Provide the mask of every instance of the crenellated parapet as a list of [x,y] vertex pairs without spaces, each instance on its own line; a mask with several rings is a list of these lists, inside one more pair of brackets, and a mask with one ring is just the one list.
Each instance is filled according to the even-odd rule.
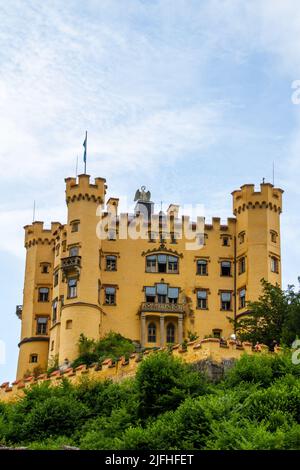
[[57,230],[60,225],[60,222],[51,222],[51,229],[44,229],[44,222],[40,221],[36,221],[31,224],[24,227],[25,233],[25,247],[28,248],[37,244],[42,244],[42,245],[46,244],[50,245],[54,243],[55,239],[53,234]]
[[90,175],[82,174],[77,177],[79,178],[70,177],[65,179],[66,185],[66,201],[68,205],[71,202],[83,200],[93,201],[99,204],[104,204],[104,201],[107,187],[105,179],[100,177],[96,178],[92,184],[90,180]]
[[260,191],[255,191],[255,186],[252,184],[247,184],[243,185],[240,189],[232,192],[233,200],[233,211],[235,215],[249,209],[262,208],[267,208],[276,212],[281,213],[282,211],[282,196],[283,190],[279,188],[275,188],[272,184],[268,183],[262,183],[260,186]]
[[[47,382],[53,386],[58,386],[64,377],[74,384],[78,383],[85,377],[94,380],[102,380],[110,379],[117,382],[127,378],[134,377],[140,362],[149,355],[166,349],[162,348],[157,350],[146,350],[143,354],[139,353],[132,354],[127,361],[124,356],[115,361],[109,358],[103,361],[101,365],[95,364],[89,367],[82,365],[74,369],[70,367],[64,370],[57,370],[48,375],[42,374],[36,378],[32,376],[12,383],[4,382],[0,387],[0,401],[12,401],[22,397],[26,389],[36,384],[41,384]],[[258,349],[253,348],[251,343],[245,341],[240,345],[232,340],[225,342],[215,338],[206,338],[206,339],[189,342],[186,346],[178,345],[173,346],[172,353],[175,357],[181,357],[186,363],[196,363],[203,360],[209,359],[219,363],[223,360],[230,359],[238,359],[244,354],[254,354],[269,353],[268,347],[264,345],[260,345]],[[274,353],[281,353],[281,348],[277,347]]]

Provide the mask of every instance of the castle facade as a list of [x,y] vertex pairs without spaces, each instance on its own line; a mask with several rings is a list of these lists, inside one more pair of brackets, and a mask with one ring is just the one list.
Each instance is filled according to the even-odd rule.
[[90,338],[99,339],[112,329],[133,340],[143,348],[162,347],[171,343],[180,343],[190,335],[227,337],[234,331],[230,320],[247,313],[247,300],[256,301],[261,291],[261,278],[275,284],[281,284],[280,231],[280,215],[282,208],[282,190],[269,183],[262,183],[258,192],[253,185],[248,183],[232,193],[234,217],[228,219],[226,225],[222,225],[219,218],[213,218],[209,225],[200,216],[195,223],[185,216],[179,217],[179,206],[171,204],[166,213],[154,214],[150,193],[143,187],[136,193],[134,214],[118,214],[118,198],[109,198],[105,208],[106,180],[98,177],[92,182],[89,175],[82,174],[77,178],[66,178],[66,200],[68,211],[67,223],[52,222],[51,229],[45,229],[42,222],[36,221],[25,227],[26,264],[22,307],[17,305],[17,313],[22,323],[17,380],[38,367],[44,370],[56,360],[60,366],[66,361],[71,362],[78,356],[78,341],[81,333]]

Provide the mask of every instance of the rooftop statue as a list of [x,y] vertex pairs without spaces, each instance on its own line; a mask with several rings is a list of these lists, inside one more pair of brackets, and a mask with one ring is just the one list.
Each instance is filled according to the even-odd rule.
[[140,191],[139,188],[136,192],[135,196],[134,201],[138,201],[149,202],[151,197],[151,195],[150,191],[145,192],[146,187],[144,186],[142,186]]

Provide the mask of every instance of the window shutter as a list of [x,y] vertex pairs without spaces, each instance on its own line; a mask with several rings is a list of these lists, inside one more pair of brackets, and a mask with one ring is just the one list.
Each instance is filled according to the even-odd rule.
[[168,297],[172,299],[177,299],[179,295],[179,288],[171,287],[169,287],[168,292]]
[[157,294],[162,295],[167,295],[168,288],[167,284],[157,284]]

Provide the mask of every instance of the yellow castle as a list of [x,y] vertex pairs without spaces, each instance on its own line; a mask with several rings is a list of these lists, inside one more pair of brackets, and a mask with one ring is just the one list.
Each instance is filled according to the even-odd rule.
[[66,200],[68,211],[67,223],[52,222],[51,229],[45,229],[42,222],[36,221],[25,227],[26,264],[22,307],[17,305],[17,313],[22,323],[17,380],[37,368],[45,370],[57,358],[59,366],[75,359],[78,354],[78,341],[81,333],[90,338],[98,339],[112,330],[132,339],[142,348],[162,347],[171,343],[180,343],[192,333],[200,336],[228,337],[234,331],[230,320],[247,313],[247,301],[257,299],[261,291],[261,278],[281,285],[280,218],[283,191],[269,183],[262,183],[258,192],[252,184],[247,184],[232,193],[234,217],[228,218],[227,225],[222,225],[219,218],[213,218],[210,225],[200,216],[195,223],[186,216],[179,216],[179,206],[171,204],[166,213],[155,214],[150,192],[144,187],[136,192],[134,214],[118,212],[118,198],[110,198],[105,205],[106,183],[105,178],[97,178],[92,182],[89,175],[84,174],[66,179]]

